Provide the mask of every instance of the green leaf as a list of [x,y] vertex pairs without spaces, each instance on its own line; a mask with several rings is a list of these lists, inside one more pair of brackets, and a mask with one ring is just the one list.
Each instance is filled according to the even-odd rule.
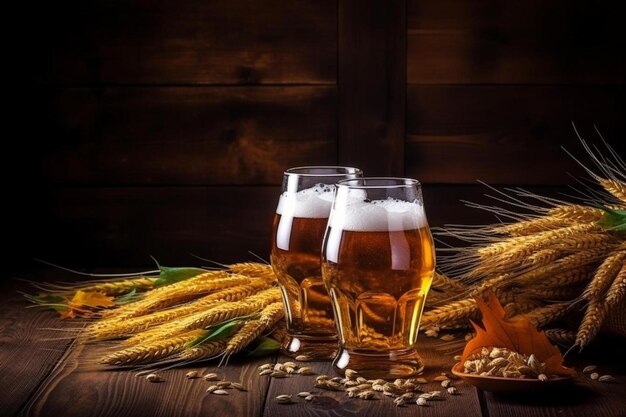
[[208,271],[200,268],[188,267],[173,267],[159,266],[160,273],[158,279],[154,282],[155,287],[158,287],[168,285],[188,279]]
[[272,338],[266,337],[261,337],[259,341],[255,348],[248,353],[248,356],[254,357],[268,355],[277,352],[280,348],[280,343]]
[[225,338],[230,336],[237,331],[240,326],[241,320],[237,319],[233,319],[219,326],[210,329],[208,335],[198,337],[197,339],[187,344],[186,348],[189,348],[206,342],[212,340],[220,338]]
[[605,212],[602,217],[598,223],[602,228],[609,231],[613,231],[621,233],[626,233],[626,210],[615,210],[607,208],[602,208]]
[[71,309],[67,305],[67,299],[61,296],[52,294],[41,294],[38,296],[28,294],[24,294],[25,298],[30,301],[43,307],[47,307],[55,311],[60,312],[65,312]]
[[131,291],[115,298],[115,303],[119,305],[121,305],[129,303],[133,301],[137,298],[138,295],[135,287]]

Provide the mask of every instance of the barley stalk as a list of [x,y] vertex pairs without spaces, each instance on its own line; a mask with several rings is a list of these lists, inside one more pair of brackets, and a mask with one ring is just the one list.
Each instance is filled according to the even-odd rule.
[[615,278],[607,291],[605,299],[607,309],[615,306],[621,302],[624,297],[626,293],[626,263],[623,262],[621,267]]
[[534,250],[548,246],[553,243],[558,242],[564,238],[583,233],[597,232],[601,230],[600,226],[593,224],[577,224],[569,226],[537,233],[530,236],[524,236],[514,237],[479,248],[477,252],[481,259],[487,259],[493,256],[499,256],[506,253],[506,257],[513,259],[529,254]]
[[571,345],[575,343],[576,337],[576,333],[569,330],[561,329],[548,329],[544,331],[544,332],[547,337],[554,343],[565,345]]
[[238,353],[269,328],[276,324],[280,320],[284,317],[284,310],[282,302],[277,302],[267,305],[261,312],[261,316],[257,319],[248,321],[240,330],[238,330],[228,342],[225,351],[225,355],[228,356]]
[[182,361],[195,361],[214,358],[222,353],[226,346],[227,341],[223,338],[218,340],[214,340],[208,341],[190,348],[185,349],[176,357]]
[[186,344],[192,342],[198,338],[206,334],[206,331],[200,330],[193,330],[178,336],[149,344],[125,349],[107,355],[101,359],[101,363],[112,365],[134,365],[153,362],[167,357],[183,350]]
[[623,260],[626,255],[626,251],[616,251],[606,258],[597,270],[592,279],[585,289],[582,296],[585,300],[596,300],[605,294],[617,274],[620,270],[623,264]]
[[529,320],[531,324],[538,328],[542,327],[559,319],[565,316],[569,312],[570,303],[564,302],[562,303],[557,303],[538,308],[522,315],[521,316]]
[[571,300],[575,298],[580,295],[581,289],[577,287],[568,286],[566,287],[558,287],[536,286],[538,287],[524,289],[523,292],[524,296],[545,300]]
[[248,276],[254,278],[259,278],[266,279],[271,281],[275,281],[276,277],[271,266],[266,264],[250,262],[240,263],[232,264],[228,266],[230,271],[234,273]]
[[142,300],[129,304],[129,308],[126,314],[122,314],[118,319],[140,316],[162,308],[168,307],[188,301],[217,290],[252,283],[251,279],[242,275],[230,275],[220,278],[214,278],[210,279],[207,277],[195,280],[194,278],[184,281],[178,284],[185,284],[180,286],[176,284],[148,292]]
[[453,280],[442,274],[435,272],[433,276],[432,286],[437,289],[444,291],[449,295],[454,294],[458,294],[467,291],[467,286],[455,280]]
[[594,270],[595,269],[593,265],[588,265],[575,269],[567,270],[553,275],[549,275],[542,280],[526,280],[520,279],[516,280],[517,284],[523,285],[530,284],[546,287],[559,287],[579,284],[590,280]]
[[443,306],[434,309],[424,313],[421,320],[421,327],[428,327],[436,324],[441,325],[469,318],[474,313],[479,309],[474,298],[466,299],[455,301]]
[[144,291],[153,288],[154,283],[159,277],[143,276],[138,276],[138,277],[120,280],[114,280],[106,282],[102,282],[76,287],[75,290],[80,290],[88,292],[101,292],[107,295],[116,295],[125,294],[133,290],[140,291]]
[[236,286],[216,292],[184,305],[156,312],[143,316],[128,318],[129,319],[115,321],[105,326],[94,326],[87,331],[91,336],[99,339],[118,338],[144,331],[154,326],[187,316],[197,312],[204,311],[215,306],[219,303],[240,300],[253,294],[260,290],[270,286],[267,282],[260,280],[255,280],[249,284]]
[[588,305],[585,314],[577,332],[575,344],[582,348],[588,344],[597,334],[600,329],[605,317],[606,317],[607,310],[601,301],[591,300]]
[[603,210],[597,208],[572,204],[560,205],[548,210],[547,215],[550,216],[563,219],[577,223],[589,223],[594,222],[600,219],[604,213]]
[[560,228],[567,226],[570,222],[565,219],[557,217],[550,216],[548,217],[542,217],[518,222],[496,227],[495,232],[499,234],[504,234],[516,237],[528,236],[530,235],[548,230]]
[[599,182],[605,189],[607,191],[624,204],[626,204],[626,183],[618,180],[608,179],[600,179]]
[[189,292],[189,288],[195,287],[197,285],[209,280],[218,280],[222,278],[227,278],[230,274],[224,271],[209,271],[185,280],[164,286],[155,288],[143,294],[141,299],[123,306],[115,310],[107,312],[104,316],[106,320],[118,320],[140,314],[135,314],[136,310],[140,310],[154,301],[151,300],[166,300],[170,294]]
[[244,300],[230,303],[226,303],[218,308],[213,308],[206,312],[202,312],[194,314],[183,320],[180,325],[183,328],[188,329],[201,328],[223,322],[232,318],[247,315],[255,312],[272,303],[279,301],[281,297],[279,288],[272,288],[263,291]]

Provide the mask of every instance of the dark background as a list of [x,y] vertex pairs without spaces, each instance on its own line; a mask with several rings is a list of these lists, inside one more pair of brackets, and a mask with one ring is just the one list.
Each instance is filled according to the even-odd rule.
[[560,147],[583,153],[571,125],[573,120],[588,139],[596,139],[594,123],[620,154],[625,155],[626,27],[613,2],[561,1],[372,0],[104,1],[69,1],[34,4],[12,44],[17,51],[18,75],[7,126],[17,127],[5,137],[5,221],[8,267],[18,269],[35,256],[73,267],[148,265],[152,254],[166,265],[197,264],[191,253],[222,262],[250,259],[249,250],[267,257],[271,221],[284,169],[298,165],[343,164],[360,166],[369,175],[404,175],[420,179],[424,183],[427,212],[431,224],[487,221],[489,216],[463,207],[460,199],[481,200],[484,189],[476,179],[499,185],[520,184],[553,196],[582,172]]

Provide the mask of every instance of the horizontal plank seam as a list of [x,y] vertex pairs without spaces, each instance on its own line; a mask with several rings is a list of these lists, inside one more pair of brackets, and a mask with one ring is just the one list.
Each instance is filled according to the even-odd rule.
[[495,82],[491,83],[440,83],[432,82],[434,83],[423,82],[419,83],[411,82],[407,82],[407,87],[435,86],[446,87],[564,87],[587,88],[592,88],[603,87],[607,88],[616,87],[626,87],[626,82],[622,83],[611,82],[609,83],[590,83],[586,82],[574,83],[502,83]]
[[240,83],[224,84],[226,83],[123,83],[102,82],[98,83],[34,83],[35,88],[111,88],[115,87],[124,88],[144,88],[148,87],[169,88],[191,87],[222,88],[235,88],[266,87],[270,88],[293,87],[336,87],[338,83],[327,83],[323,82],[317,83],[256,83],[252,84]]

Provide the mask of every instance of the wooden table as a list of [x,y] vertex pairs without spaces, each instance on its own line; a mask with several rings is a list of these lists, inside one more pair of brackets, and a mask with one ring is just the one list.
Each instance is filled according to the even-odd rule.
[[[319,391],[319,396],[311,403],[295,397],[294,404],[284,405],[275,402],[275,396],[314,390],[314,376],[295,376],[283,379],[273,379],[258,375],[257,367],[263,363],[289,360],[278,355],[254,359],[240,359],[216,370],[214,362],[196,370],[217,372],[228,380],[241,382],[248,388],[247,392],[231,391],[229,396],[206,394],[208,383],[200,379],[190,380],[184,378],[189,369],[175,369],[161,373],[165,381],[161,383],[151,383],[129,371],[108,371],[94,365],[98,347],[79,345],[63,331],[77,326],[77,321],[60,321],[55,313],[26,308],[27,304],[16,291],[24,287],[23,283],[5,281],[0,311],[0,416],[110,416],[115,417],[134,416],[293,416],[461,416],[465,417],[566,416],[626,416],[626,374],[623,363],[624,340],[607,341],[588,350],[583,357],[574,353],[568,358],[580,370],[584,365],[596,364],[602,372],[613,374],[619,381],[615,384],[602,384],[580,376],[573,385],[561,391],[547,393],[537,392],[514,397],[499,396],[478,390],[459,381],[452,381],[461,395],[446,396],[444,401],[430,402],[428,407],[419,407],[414,404],[398,409],[388,397],[369,401],[350,399],[342,392]],[[425,372],[427,379],[449,370],[453,362],[452,344],[437,339],[423,338],[420,342],[428,367]],[[310,364],[316,374],[334,375],[329,363],[315,362]],[[429,390],[441,389],[437,382],[427,384]]]

